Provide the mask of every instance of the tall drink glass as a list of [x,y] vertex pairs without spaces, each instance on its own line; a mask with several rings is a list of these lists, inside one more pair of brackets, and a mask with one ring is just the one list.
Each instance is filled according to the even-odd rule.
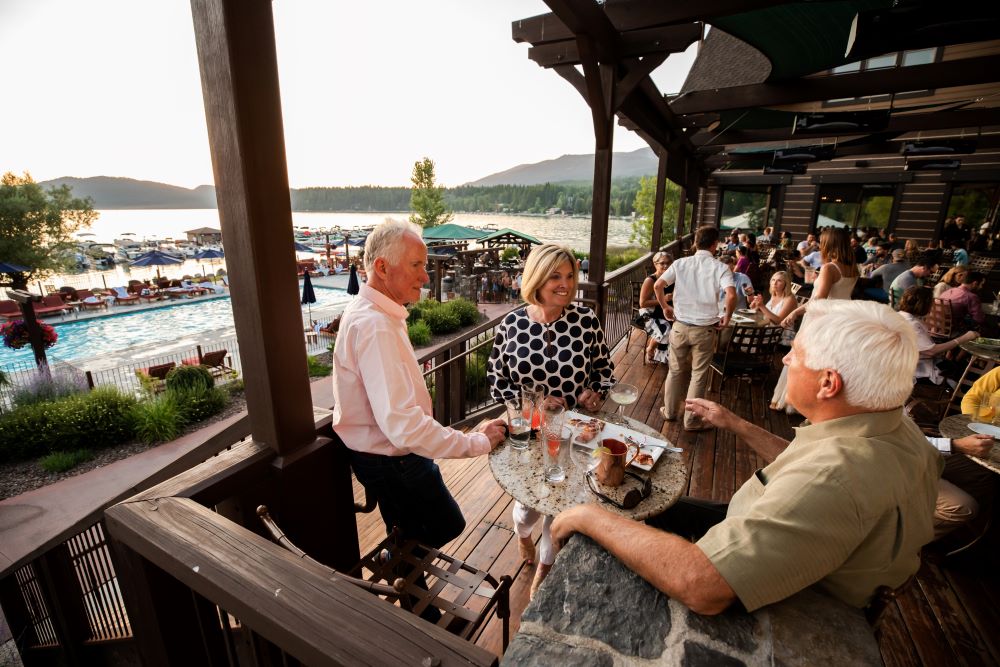
[[512,448],[516,450],[524,450],[528,448],[531,434],[531,429],[530,406],[528,415],[526,418],[523,408],[523,402],[519,397],[512,399],[506,400],[505,405],[507,413],[509,433],[509,438]]
[[557,429],[551,429],[543,427],[543,472],[546,482],[562,482],[566,477],[567,463],[573,434],[571,429],[561,426]]
[[540,385],[523,385],[521,389],[522,410],[524,415],[530,422],[530,426],[532,434],[537,434],[540,427],[541,417],[540,410],[545,397],[544,387]]

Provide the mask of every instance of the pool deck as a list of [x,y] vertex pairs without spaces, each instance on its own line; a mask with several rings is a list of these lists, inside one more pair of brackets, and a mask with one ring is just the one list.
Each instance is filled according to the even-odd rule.
[[[128,365],[150,358],[167,356],[182,351],[188,351],[199,345],[208,346],[236,335],[235,326],[228,326],[181,337],[165,342],[131,347],[84,359],[73,359],[65,362],[83,371],[93,371],[106,370]],[[49,324],[55,324],[103,318],[168,308],[188,303],[212,300],[229,296],[228,288],[224,293],[151,302],[142,302],[129,305],[111,305],[107,309],[93,310],[80,310],[73,314],[40,319]],[[348,274],[312,278],[315,287],[347,289]],[[344,304],[312,310],[313,320],[323,321],[331,319],[345,308]],[[48,355],[54,364],[60,361],[57,351]]]

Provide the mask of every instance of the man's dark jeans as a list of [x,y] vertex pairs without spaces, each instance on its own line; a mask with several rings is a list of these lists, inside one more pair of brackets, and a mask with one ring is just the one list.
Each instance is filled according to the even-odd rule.
[[[358,480],[365,488],[367,493],[375,496],[388,533],[397,525],[404,539],[412,539],[429,547],[440,548],[461,534],[465,527],[465,520],[458,505],[445,485],[439,469],[433,460],[414,454],[395,457],[368,454],[351,451],[352,468]],[[426,621],[435,622],[441,617],[438,609],[428,606],[421,615]],[[413,581],[417,586],[427,589],[426,578],[422,574]],[[409,572],[400,572],[399,576],[406,576]]]

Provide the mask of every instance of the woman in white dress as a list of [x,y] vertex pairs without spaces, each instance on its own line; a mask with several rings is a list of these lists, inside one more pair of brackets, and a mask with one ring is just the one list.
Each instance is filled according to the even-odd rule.
[[[859,276],[859,272],[850,243],[849,231],[845,228],[827,228],[822,233],[820,240],[820,249],[822,264],[812,292],[811,299],[844,299],[849,300]],[[783,366],[771,403],[771,409],[792,412],[795,408],[786,404],[785,397],[787,378],[787,366]],[[792,330],[807,308],[803,305],[798,307],[783,319],[781,325]]]
[[[791,282],[786,271],[777,271],[771,276],[769,284],[769,293],[770,297],[767,303],[763,303],[763,295],[756,295],[751,303],[751,308],[755,308],[766,319],[773,325],[780,325],[783,321],[797,306],[797,302],[791,290]],[[785,346],[791,346],[791,340],[794,336],[794,329],[786,328],[783,333],[781,343]]]

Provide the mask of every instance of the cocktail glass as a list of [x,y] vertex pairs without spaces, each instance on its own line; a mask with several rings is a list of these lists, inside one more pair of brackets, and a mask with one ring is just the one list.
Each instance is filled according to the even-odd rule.
[[622,424],[627,423],[623,413],[623,406],[634,403],[638,398],[638,388],[633,385],[625,383],[617,383],[611,389],[609,393],[609,398],[618,405],[616,413],[617,423]]

